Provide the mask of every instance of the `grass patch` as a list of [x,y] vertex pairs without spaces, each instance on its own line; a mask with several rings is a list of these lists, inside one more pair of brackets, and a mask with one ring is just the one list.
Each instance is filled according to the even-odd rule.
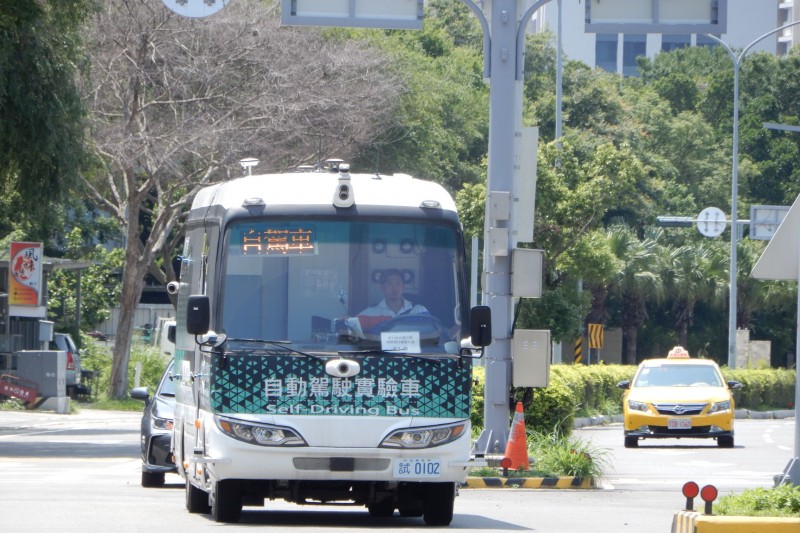
[[472,469],[469,474],[471,477],[492,478],[502,477],[515,478],[551,477],[557,477],[547,472],[536,469],[524,470],[519,471],[513,470],[509,470],[507,476],[504,476],[502,469],[486,466]]
[[557,430],[550,433],[535,433],[528,436],[530,454],[538,470],[547,471],[559,476],[590,477],[598,479],[602,477],[609,465],[608,456],[610,452],[608,449],[603,449],[577,437],[564,435]]
[[107,399],[104,395],[96,401],[79,404],[79,408],[85,408],[97,410],[137,411],[142,411],[144,406],[142,401],[130,399],[120,400]]
[[789,484],[785,484],[772,489],[759,488],[746,490],[740,494],[732,494],[722,497],[714,507],[714,513],[718,515],[761,517],[787,517],[800,518],[800,488]]
[[4,400],[0,401],[0,411],[24,411],[26,408],[26,404],[22,400],[15,398],[11,397]]
[[[600,479],[609,466],[609,457],[610,450],[598,447],[577,437],[563,435],[559,430],[555,430],[550,433],[535,433],[529,432],[527,439],[529,456],[531,460],[531,469],[521,471],[509,470],[508,477],[579,477]],[[504,470],[493,467],[481,467],[470,470],[470,476],[479,477],[497,477],[502,476]]]

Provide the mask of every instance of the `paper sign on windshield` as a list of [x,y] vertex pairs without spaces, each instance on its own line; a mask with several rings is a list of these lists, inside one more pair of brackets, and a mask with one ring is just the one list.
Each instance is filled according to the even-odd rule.
[[420,335],[418,331],[390,331],[388,332],[381,332],[381,349],[387,351],[397,351],[405,353],[421,353]]

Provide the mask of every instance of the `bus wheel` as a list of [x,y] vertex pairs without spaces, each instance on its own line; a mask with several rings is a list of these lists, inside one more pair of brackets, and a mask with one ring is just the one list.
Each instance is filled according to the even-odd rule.
[[423,519],[426,525],[433,526],[446,526],[451,523],[453,516],[455,493],[455,483],[429,483],[426,487],[423,499]]
[[208,494],[191,484],[187,477],[186,482],[186,508],[189,513],[209,513],[210,509],[208,502]]
[[223,480],[215,483],[214,486],[211,507],[211,514],[213,519],[217,522],[225,522],[227,523],[238,522],[241,514],[242,506],[241,483],[237,480]]

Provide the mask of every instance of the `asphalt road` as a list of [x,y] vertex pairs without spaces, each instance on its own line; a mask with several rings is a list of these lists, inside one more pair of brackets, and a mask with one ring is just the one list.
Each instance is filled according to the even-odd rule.
[[[373,529],[396,531],[428,527],[419,518],[372,519],[363,508],[299,506],[278,501],[268,502],[264,508],[246,507],[239,525],[213,523],[206,515],[190,515],[185,511],[183,486],[178,475],[168,475],[164,489],[141,488],[138,443],[139,414],[84,410],[76,416],[39,413],[0,412],[0,531],[73,532],[195,531],[221,527],[239,529],[255,527],[318,533]],[[793,451],[794,420],[736,420],[737,444],[733,450],[718,449],[713,443],[701,441],[646,441],[637,449],[624,449],[620,425],[582,429],[576,432],[606,454],[610,467],[601,490],[528,490],[498,489],[462,490],[455,507],[455,517],[449,531],[530,531],[554,533],[589,531],[593,533],[670,531],[672,516],[685,503],[679,489],[686,480],[716,484],[723,494],[757,486],[771,487],[773,475],[782,470]]]

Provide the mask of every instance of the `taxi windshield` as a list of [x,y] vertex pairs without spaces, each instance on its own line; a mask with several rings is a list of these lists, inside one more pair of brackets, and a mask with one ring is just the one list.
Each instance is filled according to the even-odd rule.
[[662,387],[685,386],[703,386],[722,387],[722,381],[716,369],[710,365],[665,364],[647,366],[641,369],[634,383],[634,387]]

